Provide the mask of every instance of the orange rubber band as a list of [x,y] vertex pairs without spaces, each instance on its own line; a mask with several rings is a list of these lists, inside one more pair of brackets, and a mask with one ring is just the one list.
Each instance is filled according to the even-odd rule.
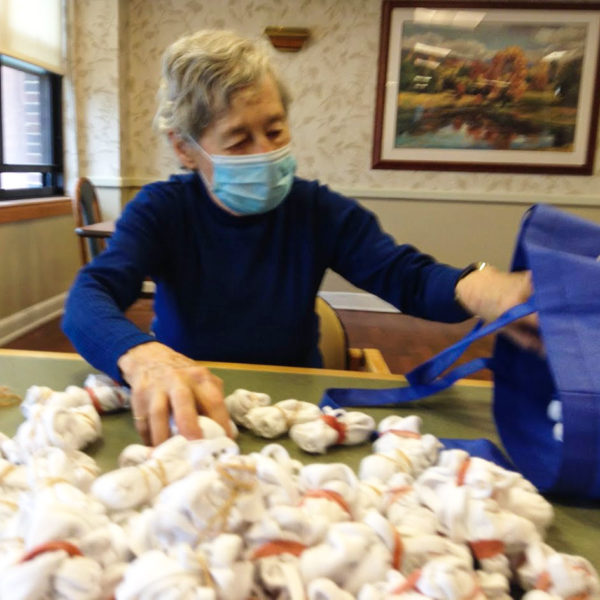
[[413,432],[412,431],[393,429],[384,431],[382,435],[390,433],[399,437],[411,438],[415,439],[419,439],[423,436],[419,433]]
[[411,590],[419,592],[419,591],[416,585],[421,575],[421,570],[419,569],[412,572],[401,585],[394,589],[391,593],[395,595],[404,593]]
[[337,431],[338,435],[337,444],[341,444],[345,441],[346,435],[346,425],[338,420],[338,419],[331,415],[321,415],[321,417],[326,423],[330,427]]
[[471,458],[467,457],[462,463],[459,468],[457,474],[457,480],[456,482],[458,486],[464,485],[464,481],[469,467],[471,462]]
[[100,403],[97,396],[94,391],[91,387],[85,387],[84,389],[88,394],[91,400],[94,407],[99,414],[103,414],[103,412],[104,412]]
[[475,557],[479,560],[490,558],[505,553],[505,545],[503,541],[499,540],[478,540],[469,542],[469,545]]
[[311,498],[321,498],[326,499],[332,501],[336,503],[347,513],[351,516],[351,511],[349,506],[341,495],[335,491],[323,489],[318,489],[314,490],[309,490],[305,493],[300,505],[302,505],[306,499]]
[[295,556],[300,556],[307,546],[298,542],[287,540],[273,540],[262,545],[255,549],[252,555],[252,560],[283,554],[291,554]]
[[19,562],[22,563],[26,562],[36,557],[41,554],[48,552],[52,552],[62,550],[66,552],[70,556],[83,556],[83,555],[79,548],[72,543],[62,540],[56,540],[41,544],[29,551],[21,558]]
[[394,546],[392,554],[392,565],[395,570],[400,570],[403,561],[404,553],[404,547],[402,539],[397,529],[393,526],[394,542]]

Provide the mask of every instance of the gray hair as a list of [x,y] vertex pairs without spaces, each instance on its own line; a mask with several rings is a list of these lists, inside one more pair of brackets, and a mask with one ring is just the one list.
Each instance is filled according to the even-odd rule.
[[202,30],[190,35],[180,38],[167,48],[162,57],[162,73],[158,96],[158,107],[154,120],[155,127],[162,133],[173,131],[197,140],[213,120],[229,108],[234,92],[258,82],[267,74],[272,75],[279,90],[284,109],[287,113],[290,100],[288,91],[271,66],[265,49],[230,31],[222,30]]

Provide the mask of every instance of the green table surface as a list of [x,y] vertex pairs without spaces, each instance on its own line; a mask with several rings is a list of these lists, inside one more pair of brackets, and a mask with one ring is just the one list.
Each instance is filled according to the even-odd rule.
[[[318,403],[326,387],[388,388],[403,385],[405,380],[399,376],[377,376],[339,371],[323,371],[312,369],[286,369],[279,367],[253,367],[246,365],[213,365],[210,370],[223,379],[226,395],[239,388],[268,393],[274,402],[290,398]],[[404,415],[417,414],[423,419],[422,431],[441,437],[479,438],[484,436],[499,444],[491,414],[491,386],[485,383],[464,382],[427,399],[405,405],[401,408],[383,408],[361,409],[370,414],[378,421],[393,412]],[[31,352],[0,350],[0,386],[6,386],[21,397],[30,385],[43,385],[62,391],[67,385],[81,385],[86,376],[95,370],[81,358],[73,354]],[[579,501],[550,498],[555,508],[555,518],[547,537],[548,543],[559,551],[585,556],[600,572],[600,502]],[[125,445],[139,441],[128,412],[103,416],[103,439],[85,450],[98,461],[103,470],[115,469],[118,455]],[[356,470],[362,457],[371,452],[370,443],[355,447],[341,446],[333,448],[324,456],[304,454],[287,436],[274,440],[285,446],[291,455],[305,462],[344,462]],[[12,436],[23,419],[18,405],[0,408],[0,431]],[[255,451],[270,441],[259,438],[243,431],[237,441],[243,453]]]

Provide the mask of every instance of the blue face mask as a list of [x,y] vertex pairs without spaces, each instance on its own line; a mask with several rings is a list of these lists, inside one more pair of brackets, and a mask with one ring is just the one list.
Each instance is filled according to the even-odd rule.
[[296,168],[296,161],[291,153],[290,144],[268,153],[245,155],[209,155],[213,165],[213,178],[212,191],[226,207],[238,214],[245,215],[260,214],[274,209],[285,199],[291,188]]

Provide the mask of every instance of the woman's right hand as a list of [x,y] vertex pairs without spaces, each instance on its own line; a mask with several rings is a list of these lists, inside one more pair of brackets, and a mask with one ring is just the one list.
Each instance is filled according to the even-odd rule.
[[136,427],[145,444],[158,445],[170,437],[169,419],[172,416],[180,434],[189,439],[197,439],[203,436],[196,417],[200,414],[210,417],[222,426],[231,438],[232,432],[229,415],[224,402],[223,382],[205,367],[200,366],[191,359],[158,342],[149,342],[134,347],[119,358],[118,363],[124,378],[131,387],[131,408]]

